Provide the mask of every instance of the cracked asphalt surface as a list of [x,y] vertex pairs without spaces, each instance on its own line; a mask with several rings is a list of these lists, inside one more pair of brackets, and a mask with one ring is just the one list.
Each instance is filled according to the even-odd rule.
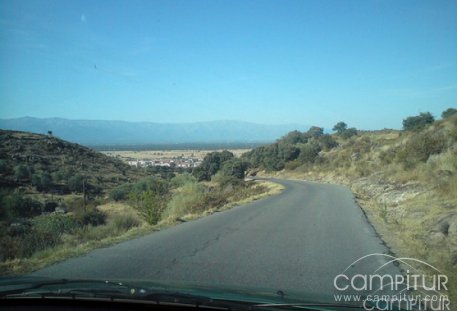
[[[372,253],[388,253],[387,249],[375,232],[354,200],[352,193],[345,187],[310,182],[273,179],[285,186],[285,190],[280,194],[189,222],[109,247],[95,250],[83,256],[70,259],[35,272],[30,275],[60,278],[137,279],[176,284],[192,284],[233,287],[259,287],[280,290],[311,293],[334,292],[333,278],[345,270],[352,262],[365,255]],[[358,273],[371,273],[386,261],[380,255],[368,260],[364,260],[349,268]]]

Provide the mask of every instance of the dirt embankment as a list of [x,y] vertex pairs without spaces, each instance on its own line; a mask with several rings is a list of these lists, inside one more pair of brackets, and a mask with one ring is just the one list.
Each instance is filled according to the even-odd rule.
[[308,178],[325,182],[338,183],[348,186],[354,193],[358,202],[384,240],[392,247],[393,251],[399,255],[407,255],[406,252],[412,253],[434,262],[438,265],[446,265],[457,270],[457,214],[454,210],[454,205],[433,190],[425,188],[417,182],[411,182],[403,184],[396,184],[387,182],[379,175],[354,179],[332,176],[314,176],[310,174]]

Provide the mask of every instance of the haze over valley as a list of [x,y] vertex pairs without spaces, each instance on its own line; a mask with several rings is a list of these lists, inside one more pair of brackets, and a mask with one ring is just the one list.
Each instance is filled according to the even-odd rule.
[[56,136],[66,140],[87,145],[101,145],[168,144],[201,143],[207,144],[216,143],[268,143],[292,130],[306,130],[310,126],[298,124],[269,125],[238,121],[223,121],[180,123],[132,122],[120,121],[82,120],[74,120],[59,118],[42,118],[25,117],[10,119],[0,119],[0,128],[3,129],[23,131],[46,134],[50,131]]

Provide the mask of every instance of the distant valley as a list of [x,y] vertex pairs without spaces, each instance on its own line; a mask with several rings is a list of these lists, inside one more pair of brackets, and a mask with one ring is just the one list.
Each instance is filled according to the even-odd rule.
[[91,146],[104,145],[176,144],[193,143],[202,143],[206,144],[217,143],[248,143],[271,142],[292,130],[306,130],[310,126],[297,124],[269,125],[238,121],[220,121],[185,123],[168,123],[134,122],[98,120],[74,120],[59,118],[44,118],[24,117],[11,119],[0,119],[0,129],[23,131],[45,134],[51,131],[57,137],[73,142]]

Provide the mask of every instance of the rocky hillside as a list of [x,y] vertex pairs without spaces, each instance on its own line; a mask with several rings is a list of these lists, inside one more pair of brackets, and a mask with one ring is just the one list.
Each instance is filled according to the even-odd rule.
[[251,174],[259,174],[319,181],[346,185],[353,191],[357,200],[382,238],[397,256],[411,257],[426,261],[447,274],[451,285],[449,292],[453,298],[457,300],[457,127],[457,110],[449,109],[452,115],[443,114],[442,120],[432,120],[428,114],[407,118],[403,122],[406,126],[405,130],[355,131],[348,132],[344,129],[329,136],[325,136],[322,131],[292,132],[280,139],[274,144],[255,149],[244,156],[251,164]]
[[99,194],[117,185],[143,176],[142,172],[129,166],[121,161],[110,157],[83,146],[65,141],[51,135],[45,135],[23,132],[0,130],[0,178],[1,188],[14,189],[28,187],[30,191],[46,192],[60,194],[64,194],[72,192],[80,192],[84,190]]

